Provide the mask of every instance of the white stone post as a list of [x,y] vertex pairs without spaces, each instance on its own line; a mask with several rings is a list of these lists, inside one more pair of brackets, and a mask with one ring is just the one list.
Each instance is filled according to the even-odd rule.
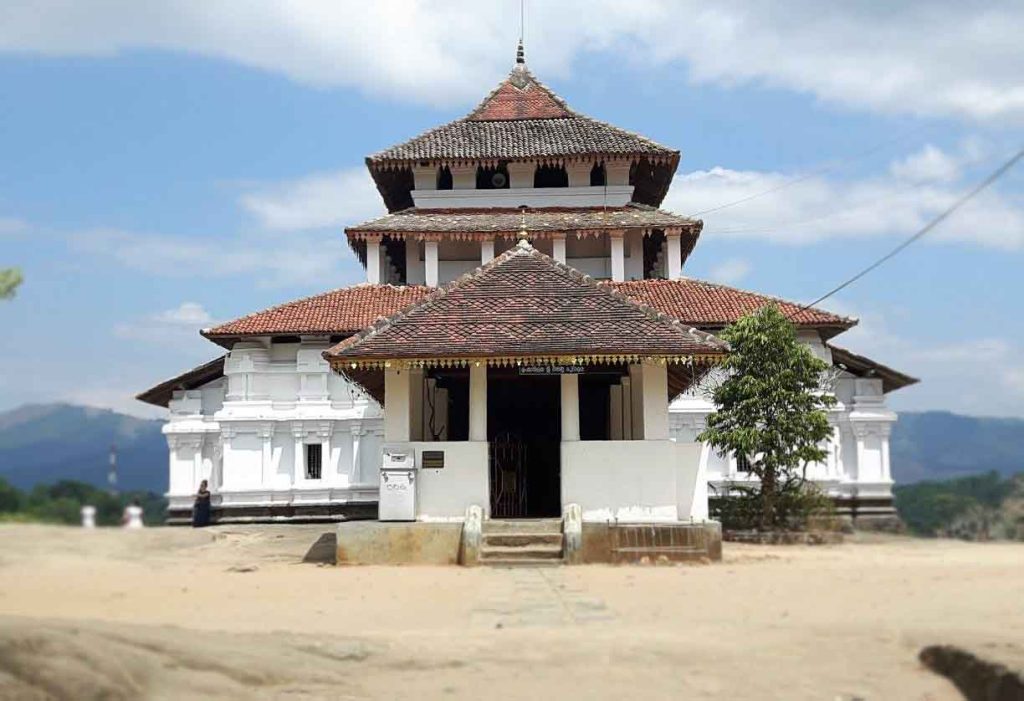
[[641,440],[645,438],[644,429],[644,392],[645,388],[642,375],[642,366],[638,364],[629,365],[631,397],[631,415],[630,419],[631,427],[631,439],[636,440]]
[[567,259],[566,254],[566,238],[565,234],[555,234],[552,238],[552,249],[553,253],[552,257],[559,262],[565,264]]
[[380,240],[377,238],[368,238],[366,241],[366,264],[367,282],[371,284],[380,284],[381,276]]
[[622,440],[623,436],[622,416],[623,404],[623,387],[620,385],[611,385],[609,388],[609,436],[610,440]]
[[487,441],[487,369],[486,364],[470,365],[469,408],[469,441]]
[[625,277],[624,248],[624,231],[611,231],[609,233],[611,248],[611,275],[613,281],[623,281]]
[[411,381],[411,373],[405,369],[385,368],[384,437],[386,442],[406,442],[410,441],[411,411],[410,391]]
[[425,248],[425,285],[435,287],[438,285],[439,278],[438,241],[429,240],[424,242]]
[[673,280],[681,277],[682,256],[681,249],[681,235],[679,231],[666,231],[667,246],[666,253],[666,277]]
[[643,439],[648,440],[665,440],[669,439],[667,366],[663,363],[651,362],[643,362],[642,369]]
[[481,242],[481,265],[484,265],[494,259],[495,255],[495,243],[493,239],[486,239]]
[[561,382],[561,442],[580,441],[579,400],[578,383],[579,375],[562,374],[560,378]]

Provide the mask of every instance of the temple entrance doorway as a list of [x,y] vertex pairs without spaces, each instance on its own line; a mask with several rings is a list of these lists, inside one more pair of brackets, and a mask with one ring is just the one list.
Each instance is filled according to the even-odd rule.
[[560,381],[558,376],[520,376],[515,368],[489,369],[487,385],[488,405],[488,438],[490,445],[490,501],[492,518],[540,518],[561,516],[560,473],[561,409]]

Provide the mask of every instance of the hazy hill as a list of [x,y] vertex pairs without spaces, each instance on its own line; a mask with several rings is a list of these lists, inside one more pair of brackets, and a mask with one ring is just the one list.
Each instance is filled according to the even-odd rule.
[[[0,415],[0,475],[22,488],[63,479],[76,479],[99,486],[106,485],[109,446],[114,443],[118,446],[120,485],[125,490],[141,489],[164,493],[167,485],[167,445],[160,431],[161,421],[141,419],[104,410],[64,404],[27,405]],[[891,437],[891,455],[895,479],[903,484],[928,479],[936,480],[995,471],[1007,476],[1024,470],[1024,419],[976,418],[942,412],[908,413],[901,414]]]
[[946,412],[931,412],[915,413],[901,413],[891,435],[891,460],[895,480],[900,483],[910,483],[926,479],[935,480],[985,473],[993,470],[1005,476],[1024,471],[1024,419],[977,417],[962,416]]
[[119,487],[124,490],[150,490],[162,494],[167,488],[167,444],[160,431],[161,421],[136,418],[107,410],[64,404],[28,405],[0,414],[0,476],[24,490],[40,483],[51,483],[61,479],[73,479],[99,486],[107,485],[110,444],[117,444]]

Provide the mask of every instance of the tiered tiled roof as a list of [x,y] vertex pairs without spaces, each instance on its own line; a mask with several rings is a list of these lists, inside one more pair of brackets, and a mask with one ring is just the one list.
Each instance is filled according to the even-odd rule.
[[[234,339],[247,336],[308,335],[349,335],[367,328],[380,318],[390,316],[430,295],[436,289],[424,286],[400,286],[364,284],[335,290],[280,305],[203,331],[204,336],[229,346]],[[741,316],[773,302],[799,326],[840,330],[854,325],[856,320],[814,308],[801,311],[798,304],[760,294],[692,279],[651,280],[599,283],[633,300],[697,328],[717,329],[735,321]]]
[[669,315],[699,327],[713,329],[724,327],[745,315],[769,304],[776,304],[782,313],[798,326],[810,326],[824,329],[831,328],[836,332],[852,327],[857,323],[856,319],[841,316],[816,308],[804,308],[798,304],[774,297],[694,279],[650,280],[601,283],[611,287],[631,298],[660,310]]
[[569,108],[563,100],[536,79],[523,64],[517,64],[509,76],[466,117],[432,129],[410,140],[369,156],[366,161],[371,167],[399,163],[407,164],[427,160],[451,163],[465,161],[534,159],[581,156],[645,156],[653,160],[671,162],[673,169],[678,162],[679,152],[639,135],[580,114]]
[[167,407],[175,391],[196,389],[205,385],[210,382],[223,376],[224,362],[227,355],[223,355],[215,359],[167,380],[137,395],[137,400],[156,406]]
[[523,359],[571,356],[661,356],[674,358],[723,354],[727,349],[723,342],[602,286],[581,273],[538,252],[524,241],[481,268],[438,290],[411,307],[381,321],[325,352],[325,357],[340,363],[386,360]]
[[408,233],[419,234],[444,234],[459,233],[515,236],[522,228],[529,232],[585,232],[633,228],[648,229],[678,228],[698,234],[704,224],[700,221],[674,214],[643,204],[632,203],[622,207],[605,208],[597,207],[575,208],[555,207],[551,208],[513,209],[406,209],[345,229],[350,237],[362,238],[369,234],[399,235]]
[[297,300],[254,313],[203,331],[202,335],[216,342],[222,342],[229,347],[235,338],[257,336],[301,335],[350,335],[368,327],[381,317],[389,315],[422,299],[434,289],[423,286],[400,286],[363,284],[339,289]]

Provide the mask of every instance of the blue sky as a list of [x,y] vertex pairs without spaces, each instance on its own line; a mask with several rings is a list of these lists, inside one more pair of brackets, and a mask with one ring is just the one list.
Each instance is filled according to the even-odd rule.
[[[84,14],[75,4],[43,2],[0,8],[0,265],[20,265],[27,280],[14,301],[0,305],[7,332],[0,343],[0,410],[31,401],[69,400],[144,413],[132,394],[219,353],[196,330],[276,303],[362,280],[362,272],[344,240],[343,227],[383,209],[363,167],[363,156],[465,113],[511,68],[519,3],[345,3],[309,3],[300,11],[278,3],[167,2],[158,6],[112,0]],[[816,4],[795,2],[766,16],[758,3],[724,3],[714,8],[650,1],[624,9],[611,2],[528,4],[527,59],[534,72],[579,110],[681,149],[684,157],[665,207],[686,215],[770,190],[776,191],[703,215],[706,231],[683,273],[802,301],[813,299],[906,237],[1022,145],[1024,134],[1024,63],[1017,45],[1024,19],[1011,5],[977,10],[931,3],[890,10],[868,4],[823,15]],[[1018,307],[1024,288],[1024,170],[1017,170],[915,247],[822,306],[861,318],[861,325],[835,342],[924,379],[920,385],[891,395],[896,408],[1024,416],[1024,317]]]

